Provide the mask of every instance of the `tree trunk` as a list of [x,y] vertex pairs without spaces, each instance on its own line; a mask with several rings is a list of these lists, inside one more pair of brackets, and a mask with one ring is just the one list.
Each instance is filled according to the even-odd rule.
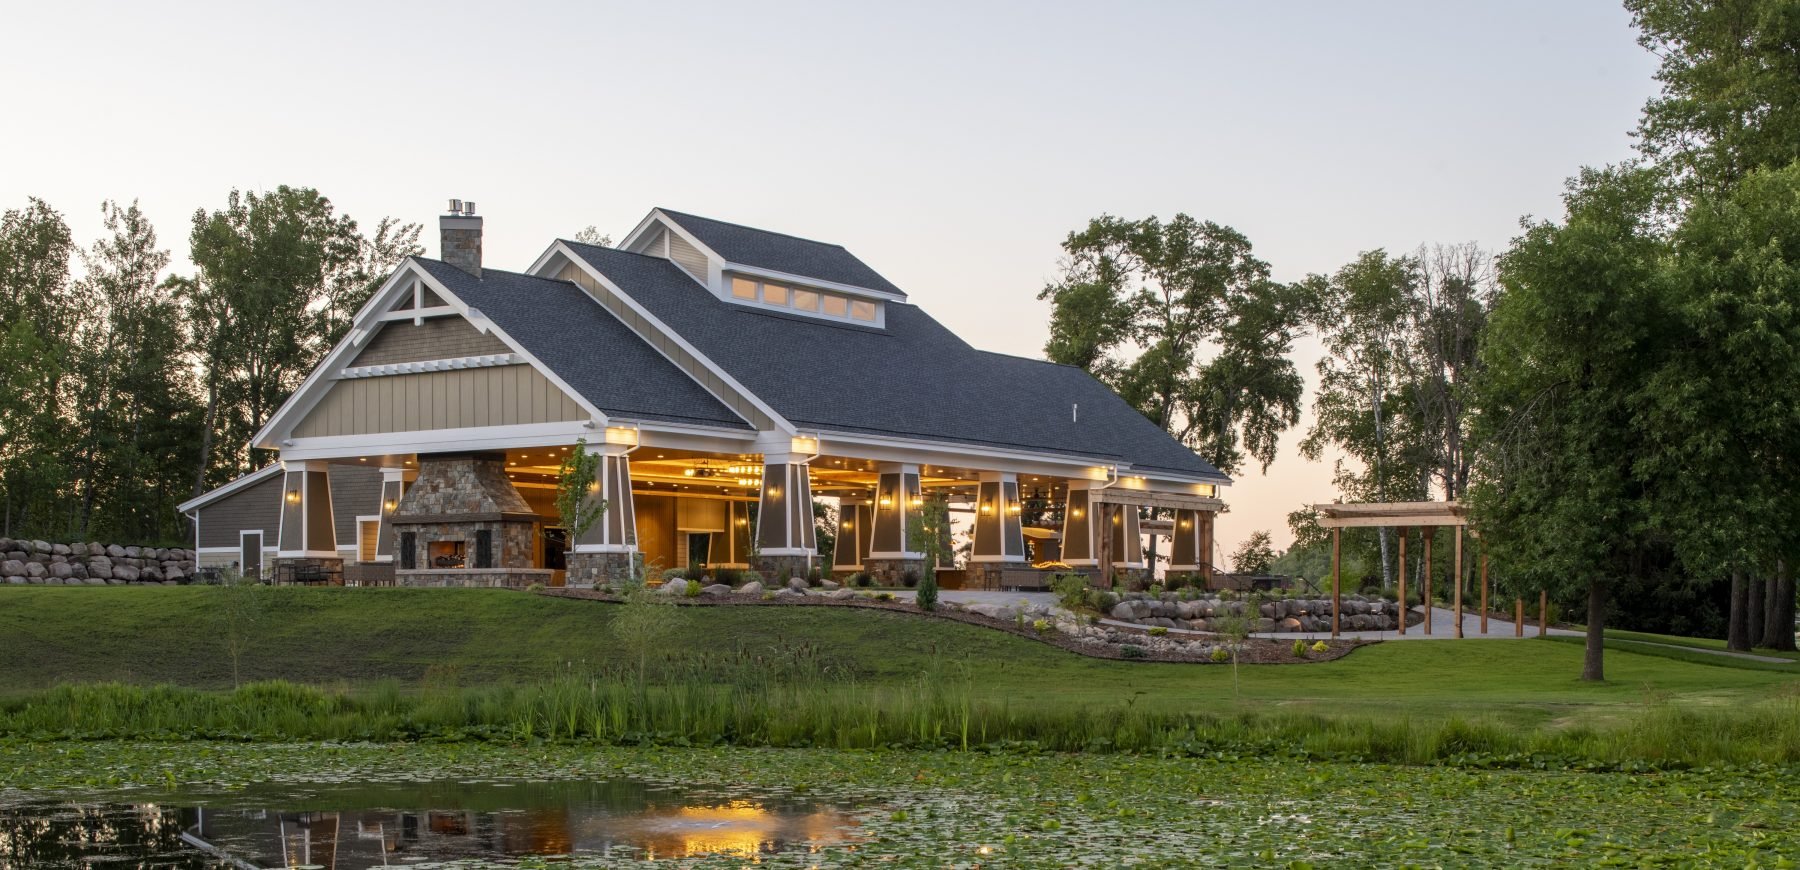
[[1604,681],[1604,627],[1607,604],[1607,592],[1604,581],[1598,579],[1590,581],[1588,592],[1586,641],[1582,680],[1594,682]]
[[1752,648],[1763,645],[1764,617],[1764,608],[1767,582],[1757,574],[1747,578],[1747,626],[1746,637],[1748,645]]
[[1789,565],[1784,561],[1779,563],[1772,611],[1768,616],[1768,620],[1775,629],[1774,635],[1766,639],[1767,645],[1774,650],[1796,652],[1795,624],[1796,596],[1795,582]]
[[210,458],[219,399],[217,385],[209,382],[208,397],[202,428],[198,465],[192,497],[197,497],[205,492],[206,477],[210,462]]
[[[1763,584],[1764,599],[1761,611],[1762,618],[1756,645],[1765,648],[1775,648],[1781,632],[1779,618],[1781,614],[1778,602],[1780,587],[1780,575],[1785,567],[1778,562],[1776,573],[1766,578]],[[1787,630],[1791,636],[1793,630],[1791,620]]]
[[1735,568],[1731,573],[1730,588],[1730,601],[1728,615],[1728,626],[1727,649],[1735,651],[1746,651],[1750,650],[1748,611],[1748,585],[1742,571]]

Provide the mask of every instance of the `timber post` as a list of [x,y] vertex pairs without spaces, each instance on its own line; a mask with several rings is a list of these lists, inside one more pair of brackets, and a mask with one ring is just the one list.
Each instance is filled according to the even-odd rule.
[[1461,639],[1464,635],[1463,620],[1463,607],[1462,598],[1464,579],[1464,571],[1462,547],[1462,526],[1455,526],[1453,537],[1454,546],[1453,595],[1455,618],[1454,636]]
[[1515,626],[1515,637],[1523,637],[1524,631],[1524,618],[1523,601],[1522,597],[1516,597],[1515,600],[1514,622]]
[[1424,610],[1423,633],[1428,636],[1433,634],[1433,567],[1432,558],[1433,540],[1435,536],[1435,527],[1424,527],[1422,534],[1424,541],[1423,582],[1423,602]]
[[1541,637],[1547,636],[1548,629],[1547,620],[1547,610],[1548,604],[1547,589],[1540,590],[1540,609],[1538,625],[1538,636]]
[[1333,528],[1333,551],[1332,584],[1333,609],[1331,624],[1331,634],[1334,639],[1338,637],[1340,632],[1341,590],[1341,528]]
[[1480,546],[1478,541],[1478,547],[1480,555],[1480,633],[1485,636],[1489,633],[1489,587],[1488,558],[1484,546]]
[[1407,631],[1407,617],[1409,613],[1407,602],[1406,549],[1410,528],[1402,526],[1399,530],[1398,555],[1398,593],[1399,613],[1398,634],[1405,635]]

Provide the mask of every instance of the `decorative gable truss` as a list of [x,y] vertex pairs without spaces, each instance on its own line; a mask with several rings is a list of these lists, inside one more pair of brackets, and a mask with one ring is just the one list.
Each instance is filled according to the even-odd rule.
[[320,458],[352,452],[393,454],[567,444],[607,426],[608,418],[477,309],[471,308],[409,257],[356,315],[351,329],[256,436],[256,446],[281,450],[284,459]]

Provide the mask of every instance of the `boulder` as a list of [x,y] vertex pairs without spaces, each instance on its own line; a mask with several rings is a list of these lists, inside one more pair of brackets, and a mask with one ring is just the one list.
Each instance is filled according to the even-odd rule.
[[25,563],[25,576],[32,578],[43,578],[49,575],[49,571],[46,565],[36,562]]
[[135,546],[126,546],[124,549],[124,555],[129,558],[137,559],[142,557],[142,548]]
[[777,597],[784,597],[789,598],[800,597],[804,597],[804,592],[788,586],[780,589],[775,593]]
[[107,552],[107,548],[103,544],[96,542],[91,542],[87,544],[87,551],[90,556],[104,556]]
[[0,576],[13,577],[23,577],[27,573],[24,561],[13,559],[7,559],[0,562]]
[[109,581],[107,580],[94,577],[90,577],[85,583],[91,586],[100,586],[107,585]]
[[116,544],[106,546],[105,554],[109,557],[115,559],[121,559],[125,558],[127,554],[125,548]]
[[677,578],[665,581],[659,589],[662,594],[673,596],[681,596],[686,594],[689,582],[685,579]]
[[61,580],[69,578],[73,576],[73,572],[72,568],[67,562],[52,564],[49,568],[49,576],[56,579]]
[[88,576],[88,569],[85,563],[76,562],[69,563],[72,579],[86,579]]
[[1186,620],[1191,620],[1201,615],[1201,604],[1197,601],[1183,601],[1177,603],[1176,607],[1177,611],[1177,617]]
[[4,578],[5,582],[15,585],[22,585],[27,583],[27,578],[20,576],[6,576]]
[[23,562],[30,560],[30,554],[20,549],[8,550],[4,555],[5,559]]
[[715,583],[706,586],[701,589],[701,594],[712,596],[730,594],[732,590],[730,586],[726,584]]
[[1121,620],[1131,620],[1135,618],[1132,606],[1133,602],[1129,600],[1120,601],[1111,611],[1110,618]]
[[30,549],[33,553],[47,555],[52,554],[52,547],[48,542],[40,540],[34,540],[30,542]]
[[1259,615],[1263,618],[1273,619],[1277,617],[1276,602],[1266,602],[1259,605],[1258,609]]
[[839,588],[829,591],[828,597],[838,600],[850,599],[855,597],[855,591],[845,588]]
[[51,545],[51,554],[55,556],[62,556],[66,557],[72,554],[72,550],[70,546],[65,544],[56,543]]
[[828,578],[821,581],[821,588],[830,591],[838,590],[842,586],[836,581]]
[[1291,617],[1280,620],[1275,630],[1283,632],[1297,632],[1305,630],[1304,626],[1299,618]]
[[1270,632],[1275,630],[1275,620],[1268,618],[1257,618],[1253,624],[1253,631],[1258,632]]
[[810,587],[805,579],[800,577],[793,577],[788,580],[786,584],[786,588],[793,591],[803,593]]
[[742,594],[761,594],[764,590],[764,585],[759,581],[752,581],[745,584],[736,591]]
[[111,579],[113,568],[110,563],[89,563],[87,567],[87,574],[89,579],[99,581],[103,583],[106,579]]
[[180,567],[170,567],[163,570],[163,575],[165,582],[172,581],[178,582],[186,579],[186,574]]
[[17,542],[13,539],[5,537],[0,537],[0,552],[5,552],[17,549]]
[[155,567],[147,567],[141,570],[139,580],[150,582],[160,582],[165,579],[160,569]]
[[139,579],[140,572],[137,568],[127,565],[117,565],[112,568],[111,577],[107,578],[116,581],[130,582]]

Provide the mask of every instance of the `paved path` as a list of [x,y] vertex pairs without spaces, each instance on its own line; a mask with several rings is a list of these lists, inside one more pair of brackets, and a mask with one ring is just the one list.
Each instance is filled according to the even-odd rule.
[[1786,664],[1800,664],[1791,659],[1733,651],[1712,649],[1657,642],[1612,638],[1613,643],[1634,644],[1694,652],[1704,654],[1765,663]]

